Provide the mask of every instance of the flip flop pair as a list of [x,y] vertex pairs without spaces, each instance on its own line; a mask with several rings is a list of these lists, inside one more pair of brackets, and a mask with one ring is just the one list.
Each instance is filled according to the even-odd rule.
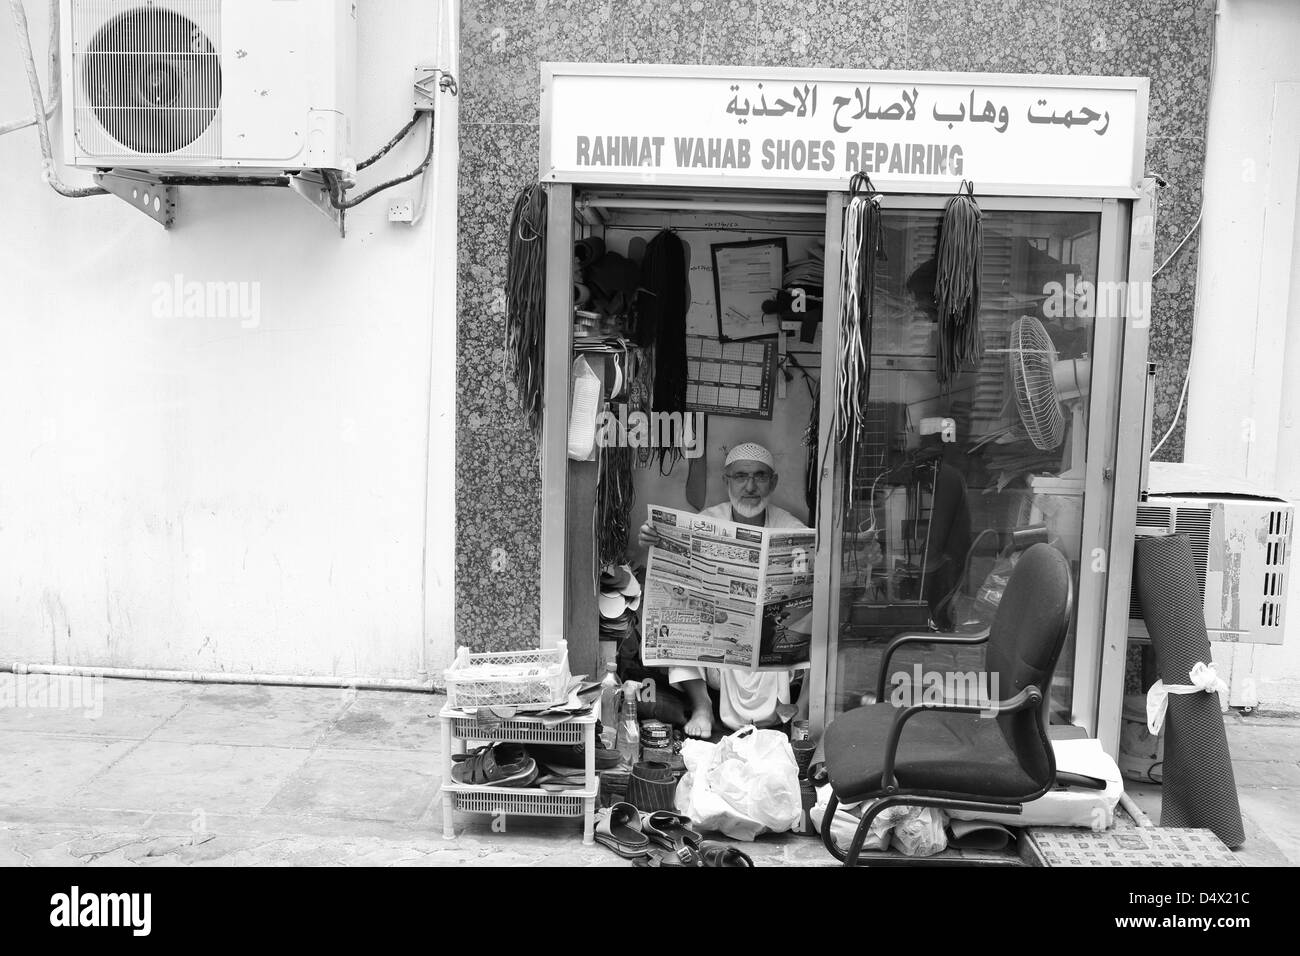
[[[640,812],[630,803],[620,802],[597,811],[595,825],[595,839],[624,858],[638,860],[648,857],[654,847],[662,847],[675,856],[682,858],[694,854],[694,850],[702,840],[702,836],[690,826],[690,818],[671,811]],[[697,863],[682,864],[670,863],[669,865],[701,865]]]
[[691,827],[690,817],[671,811],[641,813],[631,804],[620,802],[596,812],[595,839],[640,867],[724,868],[729,867],[751,868],[755,865],[749,856],[733,846],[703,840],[702,835]]

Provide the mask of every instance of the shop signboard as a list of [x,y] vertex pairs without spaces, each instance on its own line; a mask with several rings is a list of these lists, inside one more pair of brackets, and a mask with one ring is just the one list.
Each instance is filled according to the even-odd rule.
[[1148,88],[1146,78],[821,70],[543,63],[541,181],[589,184],[830,190],[845,189],[854,173],[865,172],[881,192],[951,193],[966,179],[974,182],[980,195],[1135,198],[1143,175]]

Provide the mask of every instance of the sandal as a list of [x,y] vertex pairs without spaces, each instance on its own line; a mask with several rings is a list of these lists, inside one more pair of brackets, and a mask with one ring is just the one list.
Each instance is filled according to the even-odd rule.
[[620,856],[629,859],[635,859],[647,855],[650,848],[650,841],[642,830],[641,819],[635,807],[625,802],[619,802],[596,812],[594,838]]
[[702,834],[692,828],[690,818],[682,814],[667,810],[641,813],[642,829],[651,842],[677,854],[683,847],[698,847],[703,839]]
[[673,868],[677,867],[694,868],[704,867],[704,863],[695,845],[691,844],[684,844],[672,853],[653,851],[637,858],[633,861],[635,866],[642,867],[658,867]]
[[698,848],[703,861],[703,866],[711,868],[735,867],[742,868],[754,868],[754,863],[747,854],[733,846],[726,844],[714,842],[703,842]]
[[477,749],[469,753],[453,755],[452,777],[454,782],[467,785],[513,787],[526,787],[536,779],[538,772],[536,761],[528,755],[521,745],[514,743],[494,743]]

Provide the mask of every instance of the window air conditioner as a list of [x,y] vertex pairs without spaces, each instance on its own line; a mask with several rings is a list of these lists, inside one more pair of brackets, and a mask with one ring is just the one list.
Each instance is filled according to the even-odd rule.
[[[1150,496],[1137,509],[1136,536],[1179,533],[1189,536],[1210,640],[1226,642],[1281,644],[1284,638],[1285,610],[1295,508],[1284,500],[1233,479],[1208,474],[1195,466],[1151,463]],[[1130,636],[1147,638],[1135,587],[1130,596]]]
[[351,139],[356,63],[356,0],[62,0],[63,157],[70,166],[95,170],[126,169],[167,176],[231,176],[277,175],[322,169],[354,172]]

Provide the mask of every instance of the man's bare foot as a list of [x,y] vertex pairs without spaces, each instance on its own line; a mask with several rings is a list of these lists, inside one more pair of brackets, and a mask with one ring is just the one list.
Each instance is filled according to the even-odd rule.
[[710,710],[696,709],[692,714],[685,726],[685,734],[689,737],[708,740],[713,731],[711,707]]

